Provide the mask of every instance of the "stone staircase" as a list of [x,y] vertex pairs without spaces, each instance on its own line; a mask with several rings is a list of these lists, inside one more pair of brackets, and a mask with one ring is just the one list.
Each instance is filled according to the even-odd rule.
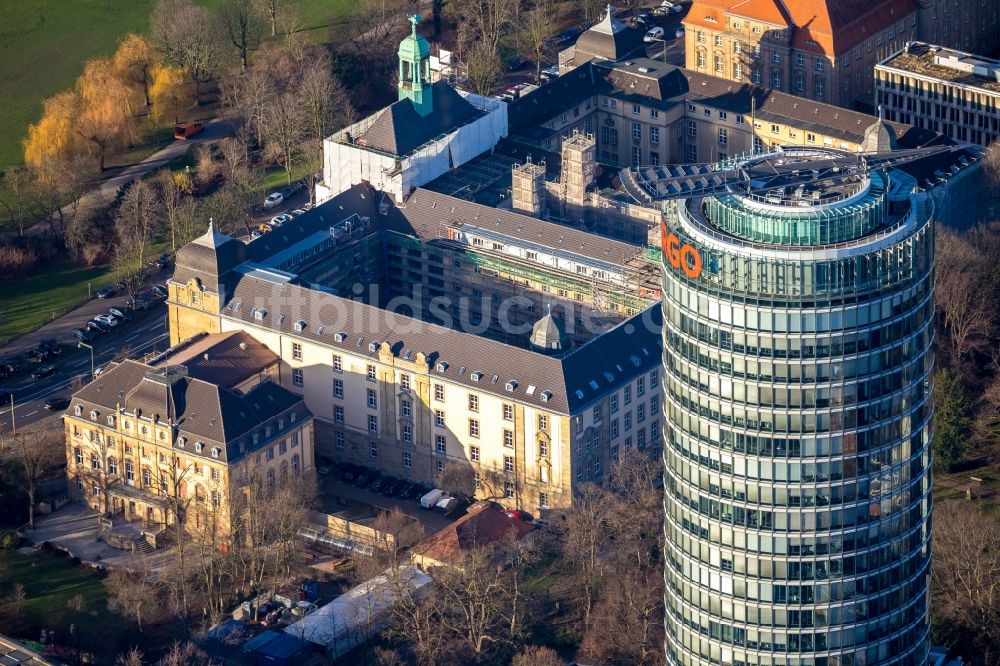
[[141,534],[133,538],[133,549],[135,553],[148,554],[155,552],[155,550]]

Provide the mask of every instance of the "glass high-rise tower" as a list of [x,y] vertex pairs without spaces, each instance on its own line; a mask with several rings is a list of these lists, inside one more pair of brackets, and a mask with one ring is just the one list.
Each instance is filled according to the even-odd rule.
[[933,364],[933,230],[930,200],[896,171],[869,169],[863,158],[830,151],[800,149],[755,157],[741,163],[728,187],[713,194],[669,201],[663,234],[664,312],[666,653],[668,664],[690,666],[923,666],[928,654],[928,587],[930,552],[930,387]]

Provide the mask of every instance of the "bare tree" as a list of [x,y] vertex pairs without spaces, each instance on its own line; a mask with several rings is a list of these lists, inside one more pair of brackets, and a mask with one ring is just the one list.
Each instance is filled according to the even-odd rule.
[[581,655],[598,663],[626,663],[640,665],[662,664],[664,660],[662,648],[663,642],[663,602],[662,571],[658,569],[639,570],[618,570],[613,584],[606,585],[601,598],[594,607],[589,630],[585,633],[581,646]]
[[224,37],[223,30],[215,16],[205,9],[194,4],[189,0],[159,0],[150,17],[152,33],[166,60],[176,66],[185,68],[195,84],[197,102],[202,103],[202,86],[213,79],[222,62]]
[[183,245],[192,239],[197,232],[194,223],[195,217],[194,213],[195,207],[194,201],[185,193],[174,174],[166,169],[159,172],[155,180],[157,187],[158,201],[160,205],[160,212],[163,219],[170,231],[171,245],[171,250],[175,251],[179,245]]
[[144,180],[136,180],[127,188],[115,215],[116,242],[114,249],[114,268],[116,273],[124,283],[125,290],[133,300],[137,297],[144,279],[144,269],[151,251],[151,245],[156,217],[156,198],[152,187]]
[[543,63],[551,53],[551,38],[555,31],[554,13],[551,0],[537,0],[534,7],[526,13],[520,33],[521,39],[530,51],[530,59],[535,63],[535,81],[537,85],[541,83],[540,77]]
[[503,74],[503,64],[497,52],[484,43],[479,43],[472,47],[465,59],[467,70],[467,76],[470,86],[475,93],[482,95],[490,95],[495,89]]
[[934,556],[932,560],[932,604],[938,630],[945,632],[949,645],[962,645],[962,654],[975,666],[995,664],[1000,657],[1000,522],[984,510],[957,500],[937,502],[934,513]]
[[134,646],[126,652],[119,655],[116,660],[116,666],[143,666],[143,661],[144,653]]
[[989,299],[983,297],[992,290],[986,263],[994,260],[982,256],[978,249],[963,236],[939,224],[936,229],[937,247],[935,298],[950,341],[951,360],[957,369],[963,360],[986,343],[992,328],[992,307]]
[[603,489],[592,484],[583,484],[572,508],[566,511],[560,526],[564,543],[563,554],[572,565],[574,578],[582,596],[582,607],[584,626],[589,627],[593,605],[603,585],[606,568],[608,564],[603,555],[602,549],[607,542],[609,510],[609,497]]
[[551,648],[546,646],[529,645],[515,655],[510,666],[565,666],[566,662]]
[[221,9],[221,16],[222,22],[230,41],[235,48],[243,69],[247,68],[249,64],[249,52],[259,47],[263,26],[262,17],[260,13],[261,6],[257,0],[226,0]]
[[20,236],[24,236],[24,223],[33,179],[30,170],[25,167],[8,167],[4,173],[3,178],[3,183],[13,199],[8,203],[5,198],[0,200],[7,208],[11,221],[16,224]]
[[458,24],[458,34],[460,48],[463,54],[474,46],[484,48],[486,52],[498,58],[501,41],[516,22],[521,3],[508,0],[452,0],[446,4],[446,11],[453,16]]
[[139,562],[134,568],[114,568],[105,579],[104,583],[108,593],[108,607],[112,610],[135,620],[141,634],[143,630],[143,621],[155,617],[158,608],[157,599],[157,587],[143,563]]
[[276,28],[279,15],[281,15],[284,3],[280,0],[262,0],[262,4],[266,15],[270,25],[270,33],[271,37],[275,37],[277,33]]
[[35,529],[35,515],[37,503],[37,495],[39,484],[51,475],[53,471],[65,464],[64,433],[60,427],[41,429],[23,430],[11,438],[13,459],[20,469],[22,487],[28,499],[28,521],[31,529]]
[[409,5],[408,0],[360,0],[350,19],[349,25],[355,48],[362,57],[360,63],[370,77],[380,77],[385,74],[391,62],[391,56],[396,47],[396,42],[393,38],[394,33],[399,32],[404,23],[402,19]]

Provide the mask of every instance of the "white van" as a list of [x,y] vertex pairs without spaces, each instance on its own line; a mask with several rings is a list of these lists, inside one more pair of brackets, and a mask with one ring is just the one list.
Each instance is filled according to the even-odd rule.
[[426,509],[432,509],[441,499],[446,497],[447,493],[440,489],[433,489],[422,497],[421,497],[420,502],[421,506]]
[[644,38],[644,42],[649,43],[653,42],[656,40],[662,40],[664,37],[664,31],[662,27],[657,26],[652,28],[645,34]]

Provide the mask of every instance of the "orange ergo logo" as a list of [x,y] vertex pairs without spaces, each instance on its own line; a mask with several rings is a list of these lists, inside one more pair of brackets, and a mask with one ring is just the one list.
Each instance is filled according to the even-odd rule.
[[695,279],[700,276],[702,268],[702,259],[698,251],[690,244],[682,244],[677,235],[668,231],[664,222],[661,227],[662,251],[668,262],[673,268],[683,271],[687,277]]

